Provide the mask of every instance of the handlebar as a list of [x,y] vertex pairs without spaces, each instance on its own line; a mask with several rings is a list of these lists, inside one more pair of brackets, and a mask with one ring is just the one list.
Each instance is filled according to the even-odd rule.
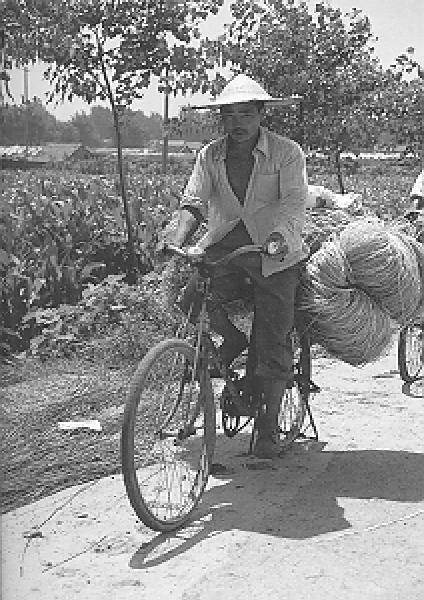
[[203,256],[197,258],[189,256],[185,250],[175,245],[170,244],[165,247],[165,252],[169,252],[170,254],[184,258],[187,262],[195,264],[202,264],[208,266],[214,267],[226,264],[236,257],[252,252],[257,253],[269,254],[266,249],[261,245],[257,245],[251,244],[240,247],[230,252],[222,258],[215,261],[212,261]]
[[403,214],[403,217],[411,222],[414,222],[418,220],[423,217],[424,217],[424,210],[422,209],[418,209],[414,208],[407,211],[407,212]]

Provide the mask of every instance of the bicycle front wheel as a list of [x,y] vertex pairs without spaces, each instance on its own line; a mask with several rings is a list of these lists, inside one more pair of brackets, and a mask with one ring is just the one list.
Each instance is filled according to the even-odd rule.
[[150,528],[164,532],[175,530],[187,521],[200,500],[207,482],[215,445],[216,420],[212,389],[208,369],[195,364],[195,350],[189,343],[177,339],[169,339],[160,343],[149,351],[140,363],[131,383],[125,407],[121,441],[122,466],[125,485],[130,502],[138,517]]
[[408,325],[400,331],[398,346],[398,365],[401,378],[407,383],[411,383],[423,377],[424,349],[424,327],[420,325]]

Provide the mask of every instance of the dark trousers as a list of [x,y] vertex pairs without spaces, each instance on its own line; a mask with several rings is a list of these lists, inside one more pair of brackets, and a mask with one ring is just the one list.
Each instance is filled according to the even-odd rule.
[[[223,311],[222,304],[235,300],[253,300],[254,308],[254,316],[249,346],[248,367],[250,374],[261,378],[287,380],[292,373],[292,351],[289,334],[294,324],[295,299],[301,270],[298,265],[266,277],[261,274],[261,259],[259,254],[252,253],[234,259],[229,266],[216,268],[211,284],[213,299],[207,306],[212,329],[224,338],[224,346],[231,347],[233,339],[235,348],[240,341],[241,334]],[[243,226],[238,226],[221,241],[205,250],[211,261],[220,258],[233,249],[252,242]],[[184,292],[181,304],[186,313],[193,305],[193,315],[199,311],[199,294],[196,289],[196,276],[194,275],[190,280]]]

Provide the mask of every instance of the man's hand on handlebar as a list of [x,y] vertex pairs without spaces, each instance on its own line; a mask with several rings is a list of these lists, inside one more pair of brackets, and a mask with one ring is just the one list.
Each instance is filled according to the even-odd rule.
[[200,262],[204,259],[205,255],[205,249],[198,246],[190,246],[185,249],[186,254],[192,263]]
[[155,248],[155,250],[156,254],[161,255],[163,256],[166,252],[166,250],[168,246],[168,242],[165,240],[159,240],[156,245]]
[[166,256],[178,255],[182,257],[186,257],[191,263],[201,262],[205,256],[205,250],[198,246],[189,246],[183,249],[179,243],[175,242],[171,242],[163,240],[156,245],[156,252],[161,255]]
[[272,232],[262,246],[265,253],[282,261],[289,252],[289,248],[284,237],[281,233],[277,232]]
[[421,227],[424,223],[424,210],[422,209],[411,209],[406,213],[404,214],[404,218],[417,225],[421,225]]
[[[282,261],[290,250],[282,234],[278,232],[273,232],[262,245],[252,244],[243,246],[234,250],[216,261],[206,261],[211,265],[225,264],[236,257],[253,252],[265,254]],[[181,244],[174,242],[162,242],[156,246],[157,251],[165,255],[181,256],[193,264],[205,262],[206,252],[204,248],[196,245],[187,247],[182,250]]]

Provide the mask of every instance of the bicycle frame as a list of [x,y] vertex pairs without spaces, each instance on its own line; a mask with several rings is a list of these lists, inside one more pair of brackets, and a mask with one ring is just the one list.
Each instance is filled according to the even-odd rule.
[[[191,261],[197,263],[199,275],[198,290],[201,294],[201,307],[197,321],[197,334],[194,346],[196,351],[195,358],[195,367],[194,372],[201,372],[203,368],[215,367],[223,379],[231,397],[231,401],[237,406],[237,400],[239,396],[239,391],[236,385],[237,374],[226,366],[222,361],[215,345],[210,335],[210,322],[207,311],[207,304],[212,296],[210,291],[211,277],[209,269],[220,264],[225,264],[237,256],[250,252],[270,253],[262,246],[251,245],[241,247],[231,252],[222,259],[214,262]],[[311,411],[308,398],[310,392],[314,393],[320,391],[319,387],[310,380],[310,374],[306,380],[295,378],[299,385],[304,388],[306,393],[304,403],[314,435],[312,439],[318,439],[318,434]],[[229,431],[224,427],[227,435],[231,437],[246,426],[257,415],[257,411],[253,414],[249,415],[246,421],[242,426],[238,427],[239,417],[235,416],[236,426]],[[178,336],[186,337],[188,324],[192,320],[190,311],[183,325],[178,331]],[[190,261],[190,258],[185,251],[177,247],[170,246],[169,251]],[[256,408],[260,409],[260,399]],[[232,415],[225,415],[231,419]],[[242,416],[247,417],[244,413]]]
[[[194,372],[197,372],[197,365],[199,365],[199,371],[203,368],[209,369],[215,367],[217,371],[228,387],[232,395],[237,395],[238,391],[231,377],[233,373],[222,360],[210,334],[210,322],[207,310],[207,304],[212,295],[210,291],[211,278],[210,274],[202,272],[199,268],[198,291],[202,294],[201,307],[197,323],[197,337],[194,345],[196,350]],[[180,334],[185,334],[191,314],[189,313]]]

